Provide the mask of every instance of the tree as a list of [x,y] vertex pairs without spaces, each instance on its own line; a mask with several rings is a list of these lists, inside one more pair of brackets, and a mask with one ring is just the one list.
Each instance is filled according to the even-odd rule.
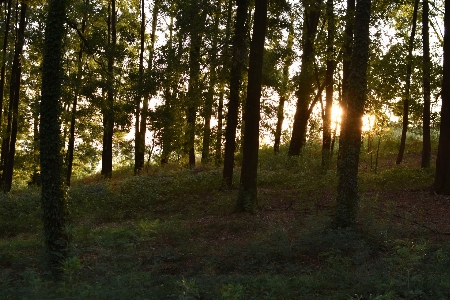
[[371,0],[360,0],[357,4],[356,8],[354,34],[354,42],[351,60],[351,67],[348,82],[348,86],[346,98],[347,100],[344,104],[344,108],[346,117],[343,121],[341,133],[341,142],[340,155],[338,159],[338,183],[337,210],[335,218],[335,225],[338,227],[351,227],[355,225],[358,202],[358,170],[362,128],[362,118],[364,111],[364,107],[367,96],[367,72],[370,40],[369,35],[369,27],[371,11]]
[[408,46],[407,69],[405,91],[403,103],[403,120],[402,133],[399,151],[396,162],[396,164],[400,164],[402,161],[405,148],[406,139],[406,135],[409,121],[408,120],[409,109],[410,95],[411,77],[412,67],[412,60],[413,58],[412,53],[416,28],[417,15],[419,0],[415,0],[413,15],[412,22],[412,26],[411,33]]
[[450,151],[450,87],[449,83],[450,79],[450,0],[445,1],[444,33],[443,66],[442,92],[441,94],[442,98],[440,131],[438,151],[436,163],[436,170],[434,184],[434,191],[439,194],[450,195],[450,160],[448,154]]
[[66,189],[63,182],[63,171],[62,167],[63,157],[61,152],[62,146],[60,132],[60,123],[59,118],[61,111],[60,103],[61,93],[61,80],[62,74],[61,63],[63,52],[62,42],[65,35],[64,23],[66,19],[66,0],[50,0],[45,31],[44,53],[42,69],[42,79],[41,118],[40,128],[41,144],[40,160],[41,164],[42,186],[41,199],[42,203],[45,244],[48,264],[53,275],[57,278],[61,271],[61,265],[67,254],[68,239],[65,231],[67,198]]
[[114,66],[115,60],[117,39],[116,28],[116,0],[110,0],[108,8],[108,18],[107,22],[108,28],[107,62],[107,98],[103,108],[103,140],[102,163],[102,167],[101,174],[105,177],[112,177],[112,172],[113,140],[114,122],[114,100],[115,94],[114,81]]
[[234,35],[232,49],[232,57],[230,71],[230,83],[229,88],[230,90],[226,123],[225,142],[224,164],[223,173],[223,185],[227,187],[231,187],[234,167],[234,156],[236,145],[236,130],[238,122],[238,112],[240,103],[239,98],[239,94],[242,78],[246,65],[245,60],[247,56],[246,46],[247,28],[247,17],[249,4],[249,0],[237,0],[237,6],[236,19],[234,29]]
[[299,76],[296,82],[297,88],[296,97],[297,95],[297,103],[291,139],[288,154],[290,156],[298,156],[304,144],[308,121],[311,111],[310,106],[314,106],[314,101],[311,101],[311,96],[313,91],[314,73],[314,43],[318,26],[322,0],[317,0],[305,8],[305,18],[304,27],[302,62]]
[[249,67],[249,71],[247,91],[247,98],[245,103],[244,120],[245,125],[244,132],[243,155],[238,198],[236,207],[236,211],[243,211],[254,212],[257,207],[257,171],[259,144],[260,99],[261,95],[262,69],[266,29],[267,9],[267,0],[258,0],[255,4],[254,20],[252,38],[250,46]]
[[331,155],[331,141],[332,137],[331,130],[331,118],[332,114],[333,98],[333,92],[334,90],[333,85],[334,83],[333,78],[335,66],[334,55],[334,40],[335,30],[334,9],[333,0],[327,0],[326,6],[328,27],[327,34],[327,56],[326,65],[327,65],[325,86],[326,88],[326,100],[325,113],[323,117],[323,132],[322,155],[322,166],[326,169],[330,168],[329,167]]
[[15,44],[13,64],[11,70],[10,90],[9,101],[8,121],[6,135],[2,147],[2,157],[4,160],[3,174],[2,179],[4,192],[9,192],[11,189],[14,165],[14,159],[16,147],[17,133],[18,129],[19,107],[22,65],[22,55],[24,43],[24,36],[26,24],[26,15],[28,4],[24,3],[21,3],[19,26]]
[[430,123],[430,115],[431,111],[430,107],[431,105],[430,100],[431,96],[430,87],[430,80],[431,62],[430,57],[429,34],[429,24],[428,19],[429,11],[428,0],[423,0],[422,23],[423,52],[423,91],[424,95],[423,116],[423,135],[422,156],[421,167],[426,168],[430,167],[431,153],[431,146]]

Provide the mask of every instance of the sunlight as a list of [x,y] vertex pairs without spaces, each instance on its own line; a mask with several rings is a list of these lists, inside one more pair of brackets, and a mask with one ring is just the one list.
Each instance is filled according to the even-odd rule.
[[363,116],[363,122],[362,131],[364,132],[371,131],[374,127],[376,118],[375,115],[372,115],[368,114]]

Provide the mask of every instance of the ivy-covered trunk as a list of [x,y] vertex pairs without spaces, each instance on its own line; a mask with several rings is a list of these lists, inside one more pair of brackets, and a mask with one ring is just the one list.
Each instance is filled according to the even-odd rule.
[[411,84],[412,62],[413,57],[412,53],[416,28],[417,14],[418,10],[419,0],[415,0],[412,22],[412,26],[411,33],[408,46],[407,69],[405,89],[405,93],[403,103],[403,120],[401,140],[398,155],[396,160],[396,164],[400,164],[402,161],[405,149],[406,141],[406,136],[408,127],[409,119],[409,110],[410,88]]
[[41,118],[40,128],[41,144],[40,156],[42,180],[42,205],[45,243],[48,265],[53,276],[57,278],[60,276],[62,263],[66,257],[68,245],[68,239],[65,231],[67,200],[66,189],[63,182],[63,156],[61,152],[62,144],[60,133],[60,115],[61,111],[60,102],[61,95],[62,69],[61,63],[63,48],[62,41],[65,34],[64,22],[66,18],[66,0],[50,0],[45,32],[44,51],[42,73],[42,94],[40,110]]
[[266,30],[267,14],[267,0],[258,0],[255,4],[254,20],[252,38],[250,47],[249,68],[247,95],[245,106],[244,123],[245,121],[242,164],[239,191],[236,208],[236,211],[242,211],[255,212],[257,208],[257,170],[258,162],[259,140],[260,101],[262,86],[261,87],[262,78],[262,71],[264,47]]
[[449,157],[450,149],[450,73],[450,0],[445,0],[445,9],[444,26],[445,30],[444,37],[444,53],[442,91],[441,121],[440,128],[440,133],[438,151],[436,165],[436,170],[434,184],[434,190],[439,194],[450,195],[450,161]]
[[2,124],[3,101],[4,90],[6,75],[6,66],[7,50],[9,33],[10,29],[11,13],[11,8],[12,0],[9,0],[7,4],[6,12],[5,25],[5,29],[3,41],[2,56],[1,74],[0,77],[0,127]]
[[245,70],[247,53],[246,47],[247,25],[247,19],[249,3],[249,0],[237,0],[237,8],[232,49],[232,57],[230,71],[230,83],[229,87],[230,91],[226,121],[225,142],[223,180],[223,185],[229,188],[232,184],[234,165],[234,161],[236,146],[236,132],[238,121],[238,115],[240,102],[239,97],[240,88],[243,74]]
[[354,46],[351,59],[351,68],[348,80],[348,86],[346,100],[343,107],[346,112],[346,117],[343,121],[341,133],[341,152],[338,161],[338,183],[337,210],[335,218],[335,225],[338,227],[351,227],[356,225],[356,215],[358,207],[358,170],[362,128],[362,118],[364,111],[364,107],[367,97],[367,73],[370,37],[369,36],[369,27],[371,11],[371,0],[360,0],[357,5],[355,19],[355,31]]

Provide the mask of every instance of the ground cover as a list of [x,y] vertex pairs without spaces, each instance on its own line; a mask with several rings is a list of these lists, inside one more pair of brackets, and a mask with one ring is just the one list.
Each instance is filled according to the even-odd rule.
[[[361,196],[357,230],[338,230],[329,228],[334,214],[336,190],[336,168],[325,172],[320,167],[320,151],[311,145],[299,158],[289,159],[282,153],[274,156],[269,148],[261,150],[258,183],[259,211],[253,215],[232,213],[238,190],[220,190],[221,169],[214,166],[202,166],[192,170],[171,166],[150,168],[140,176],[132,176],[132,170],[122,170],[122,175],[106,181],[93,177],[74,184],[69,193],[70,226],[68,230],[71,236],[70,255],[63,267],[64,281],[56,282],[47,279],[42,262],[42,244],[38,188],[19,190],[0,197],[0,299],[388,299],[448,299],[450,295],[450,221],[450,199],[433,193],[431,187],[435,170],[421,170],[418,151],[406,152],[404,164],[396,167],[394,150],[382,149],[375,173],[373,153],[362,152],[360,182]],[[235,175],[238,182],[239,164]]]

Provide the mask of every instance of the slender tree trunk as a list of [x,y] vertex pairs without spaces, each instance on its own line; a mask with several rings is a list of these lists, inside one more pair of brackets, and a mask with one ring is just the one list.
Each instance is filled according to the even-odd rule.
[[9,33],[10,29],[11,11],[12,0],[10,0],[7,2],[5,26],[5,30],[3,42],[2,55],[2,62],[0,80],[0,129],[2,124],[3,118],[2,114],[3,110],[3,104],[4,90],[6,75],[5,77],[6,71],[6,60],[8,41]]
[[292,134],[288,154],[290,156],[298,156],[300,153],[304,145],[308,121],[309,116],[307,113],[311,101],[310,98],[313,92],[314,72],[313,74],[314,51],[314,43],[318,25],[320,13],[320,8],[322,4],[322,0],[317,0],[309,7],[305,13],[304,46],[302,56],[302,63],[299,78],[297,83],[297,101],[296,112],[294,116],[294,121]]
[[338,183],[337,210],[335,218],[335,225],[338,227],[353,227],[356,223],[356,215],[358,207],[358,168],[361,143],[362,123],[365,102],[367,98],[367,73],[370,40],[369,33],[369,29],[371,9],[371,0],[359,0],[356,8],[355,23],[355,35],[353,52],[352,53],[350,74],[348,80],[348,86],[346,98],[347,100],[343,106],[346,111],[346,117],[343,121],[341,133],[341,152],[338,161]]
[[174,17],[172,14],[170,17],[169,33],[168,46],[167,77],[165,82],[164,93],[165,100],[164,107],[165,116],[164,121],[163,130],[161,138],[162,145],[161,164],[168,164],[169,156],[172,150],[171,139],[170,139],[172,130],[173,122],[172,102],[173,94],[171,91],[171,86],[173,83],[172,77],[173,69],[174,52],[173,45],[173,27]]
[[144,69],[143,65],[144,59],[145,37],[145,24],[146,20],[145,13],[145,0],[140,1],[141,14],[140,37],[140,45],[139,68],[139,78],[138,82],[137,93],[135,103],[135,159],[134,172],[136,176],[143,167],[144,163],[145,141],[141,139],[142,135],[140,131],[141,104],[141,100],[143,96],[143,87]]
[[24,36],[26,24],[26,13],[28,5],[25,3],[21,3],[19,26],[17,39],[16,41],[14,58],[13,62],[10,89],[10,106],[12,109],[10,113],[12,117],[9,144],[4,145],[8,148],[8,153],[6,156],[4,172],[4,192],[9,192],[11,189],[14,165],[15,151],[18,126],[19,111],[18,111],[20,95],[21,75],[22,59],[22,55],[24,43]]
[[334,87],[333,89],[334,81],[333,79],[335,66],[334,55],[334,38],[335,30],[334,9],[333,0],[327,0],[327,20],[328,24],[327,43],[327,65],[325,86],[326,88],[326,101],[325,114],[323,120],[323,133],[322,156],[322,165],[325,169],[329,169],[331,156],[331,140],[332,136],[331,132],[332,112]]
[[[72,106],[70,128],[70,133],[68,145],[67,158],[67,166],[66,183],[69,187],[71,183],[71,178],[73,166],[75,136],[76,115],[77,113],[78,98],[80,93],[83,68],[83,60],[84,44],[85,43],[81,42],[79,47],[78,59],[77,63],[78,65],[76,79],[76,83],[74,99]],[[81,33],[84,34],[86,29],[87,13],[83,14]],[[89,4],[89,0],[85,0],[85,5],[88,6]]]
[[61,151],[62,142],[60,134],[60,122],[59,118],[61,110],[60,104],[62,73],[61,63],[63,48],[62,41],[65,34],[64,22],[66,18],[66,0],[50,0],[48,11],[45,34],[42,80],[41,117],[40,129],[41,137],[41,149],[40,156],[42,180],[42,205],[44,229],[44,234],[48,264],[53,276],[57,278],[61,276],[62,270],[61,266],[67,255],[68,239],[65,229],[67,200],[67,193],[63,181],[63,157]]
[[450,195],[450,160],[448,155],[450,152],[450,76],[450,0],[445,0],[444,33],[444,44],[443,55],[444,59],[443,66],[442,94],[441,118],[439,142],[436,164],[436,170],[434,184],[434,191],[439,194]]
[[234,163],[234,158],[236,147],[236,130],[238,122],[238,114],[240,102],[239,97],[239,93],[243,74],[245,70],[247,53],[246,48],[247,26],[247,19],[249,4],[249,0],[237,0],[237,8],[232,51],[232,57],[230,71],[230,91],[226,124],[224,161],[223,178],[223,185],[229,188],[232,186]]
[[217,1],[218,11],[215,12],[213,34],[213,38],[211,47],[212,51],[211,52],[212,54],[210,59],[209,86],[208,92],[206,98],[203,114],[204,114],[204,128],[203,132],[202,155],[202,163],[207,163],[209,162],[211,131],[211,118],[213,107],[215,90],[215,86],[217,81],[217,54],[216,50],[218,41],[218,34],[219,24],[221,13],[221,0]]
[[112,174],[112,144],[114,125],[114,73],[114,67],[116,40],[116,13],[115,0],[111,0],[109,5],[108,28],[108,50],[107,89],[107,98],[103,110],[103,124],[104,128],[103,139],[102,166],[101,174],[107,178],[111,178]]
[[255,2],[255,8],[253,30],[252,38],[250,46],[249,67],[249,71],[247,93],[247,99],[245,105],[245,113],[244,117],[245,127],[244,132],[243,155],[238,199],[237,200],[236,211],[241,211],[255,212],[258,204],[257,197],[257,170],[258,160],[259,138],[260,103],[261,91],[262,71],[264,46],[266,30],[267,8],[267,0],[260,0]]
[[282,126],[284,121],[284,107],[285,103],[288,99],[290,92],[289,73],[289,69],[292,64],[292,49],[294,41],[294,28],[293,24],[294,20],[294,14],[291,14],[291,23],[287,40],[286,51],[287,49],[288,53],[284,60],[284,63],[282,73],[282,82],[281,87],[279,90],[279,95],[280,95],[278,108],[277,109],[277,121],[275,133],[274,150],[275,153],[279,153],[279,150],[281,139]]
[[401,139],[398,156],[397,157],[396,164],[400,164],[402,161],[405,149],[406,140],[406,136],[409,122],[408,118],[409,110],[410,88],[411,83],[412,63],[412,53],[416,28],[417,16],[419,0],[415,0],[413,15],[412,22],[412,26],[411,33],[408,46],[407,71],[406,78],[406,83],[404,99],[403,104],[403,122]]
[[428,0],[423,0],[422,24],[423,46],[423,86],[424,96],[423,119],[423,136],[422,157],[421,168],[429,168],[431,159],[431,146],[430,123],[430,99],[431,95],[430,90],[430,75],[431,63],[430,59],[429,38],[429,34],[428,17],[429,13]]

